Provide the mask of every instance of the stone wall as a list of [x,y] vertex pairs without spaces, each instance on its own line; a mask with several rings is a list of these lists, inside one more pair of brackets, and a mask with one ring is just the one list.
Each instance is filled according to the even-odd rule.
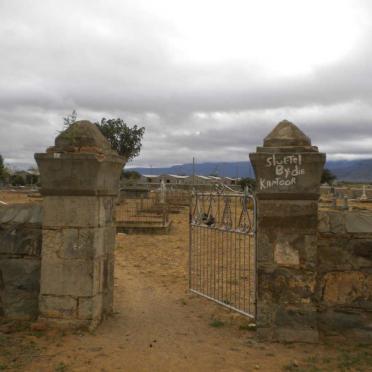
[[32,319],[38,317],[38,300],[40,283],[41,235],[41,222],[42,210],[40,205],[32,204],[15,204],[17,205],[0,206],[0,315],[10,319]]
[[317,267],[318,274],[316,283],[317,293],[315,300],[318,308],[318,327],[321,337],[343,336],[347,339],[356,340],[363,342],[372,342],[372,216],[371,212],[327,211],[319,212]]

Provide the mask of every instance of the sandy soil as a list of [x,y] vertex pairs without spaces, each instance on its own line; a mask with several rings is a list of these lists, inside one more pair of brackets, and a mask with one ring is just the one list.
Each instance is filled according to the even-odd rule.
[[363,347],[348,347],[341,344],[323,345],[288,344],[289,345],[259,343],[254,340],[254,331],[248,329],[249,320],[208,300],[192,294],[188,290],[187,260],[188,246],[188,217],[186,208],[184,213],[172,215],[173,225],[170,235],[118,235],[116,253],[115,315],[106,320],[94,333],[84,332],[63,333],[59,331],[30,329],[28,325],[18,329],[13,323],[12,334],[4,324],[0,330],[0,369],[31,371],[225,371],[354,371],[367,371],[372,359],[371,349]]
[[[14,189],[10,190],[0,190],[0,201],[4,202],[8,204],[17,203],[23,203],[36,202],[40,201],[36,194],[31,190],[21,189]],[[33,195],[33,197],[29,197],[29,195]]]

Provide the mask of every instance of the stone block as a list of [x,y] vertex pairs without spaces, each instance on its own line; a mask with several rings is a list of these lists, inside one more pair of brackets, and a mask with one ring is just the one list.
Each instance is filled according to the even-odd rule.
[[43,227],[48,228],[63,228],[94,227],[99,226],[100,218],[100,198],[93,196],[45,196],[43,202],[44,210]]
[[102,293],[95,295],[93,298],[93,310],[92,317],[93,321],[98,324],[102,319],[104,314],[104,305],[103,294]]
[[258,153],[251,153],[250,158],[256,175],[258,196],[260,199],[260,194],[281,194],[285,193],[290,194],[319,194],[320,179],[326,155],[315,152],[300,152],[294,147],[292,153],[290,148],[285,149],[263,148],[258,149]]
[[88,260],[76,259],[68,260],[57,257],[46,257],[42,256],[41,281],[40,285],[41,289],[41,294],[45,295],[68,296],[78,297],[83,296],[93,296],[93,260]]
[[283,239],[281,240],[277,240],[274,245],[274,262],[280,266],[294,267],[298,269],[300,262],[299,252],[288,239]]
[[274,217],[258,215],[258,228],[266,230],[267,229],[279,229],[284,232],[286,231],[289,233],[297,233],[301,232],[307,234],[317,231],[318,221],[317,215],[308,215],[300,217],[291,215]]
[[346,232],[351,233],[371,233],[372,231],[372,214],[369,212],[363,212],[357,211],[359,212],[345,212],[345,228]]
[[94,245],[95,239],[95,229],[91,228],[80,228],[78,229],[62,229],[62,235],[63,243],[61,249],[58,254],[59,257],[66,259],[93,259],[95,255],[95,249]]
[[98,155],[94,153],[51,153],[41,154],[35,154],[35,158],[41,174],[42,194],[45,195],[117,195],[119,188],[119,180],[120,172],[125,163],[124,159],[116,155]]
[[0,225],[9,224],[16,225],[20,224],[27,225],[36,225],[40,226],[42,221],[42,214],[43,210],[41,205],[37,204],[29,203],[24,204],[11,204],[0,207]]
[[260,200],[258,204],[259,204],[258,213],[259,211],[260,216],[273,217],[291,216],[295,217],[312,216],[318,213],[318,202],[311,200]]
[[329,308],[318,313],[318,327],[320,332],[323,337],[327,337],[331,336],[340,335],[344,336],[347,340],[351,340],[359,342],[363,342],[372,343],[372,316],[371,312],[366,312],[359,309],[337,309]]
[[39,303],[40,311],[40,316],[48,318],[64,318],[68,319],[73,318],[77,316],[77,299],[70,296],[57,296],[41,294]]
[[329,211],[328,214],[329,217],[330,231],[335,234],[342,234],[346,232],[345,225],[345,216],[343,212],[335,211]]
[[350,305],[361,300],[372,301],[372,273],[365,273],[358,271],[352,271],[348,272],[332,272],[325,274],[321,281],[322,291],[323,295],[322,299],[326,305]]
[[372,267],[372,239],[354,238],[349,235],[336,235],[331,236],[319,235],[318,246],[318,268],[320,272],[326,272],[338,270],[350,271],[351,270],[358,270]]
[[41,226],[36,227],[28,225],[18,224],[12,224],[8,225],[0,225],[0,256],[29,256],[40,257],[41,247],[42,243],[41,236]]
[[116,228],[113,224],[105,227],[87,228],[78,228],[52,229],[43,229],[44,255],[47,256],[57,257],[67,259],[93,259],[96,257],[107,255],[109,249],[113,249]]
[[308,328],[312,329],[316,329],[317,325],[317,310],[315,306],[310,304],[305,305],[293,306],[291,305],[287,306],[283,305],[279,306],[275,313],[275,326],[278,327],[298,329],[304,329]]
[[265,263],[273,263],[274,261],[274,254],[272,236],[274,234],[269,234],[269,232],[258,231],[257,234],[257,260],[260,264]]
[[271,273],[259,274],[258,279],[258,285],[261,289],[261,293],[265,291],[264,297],[268,300],[270,297],[273,304],[298,304],[311,303],[313,297],[315,293],[316,283],[316,272],[299,269],[278,268]]
[[[372,239],[356,239],[352,241],[351,247],[353,256],[362,259],[365,264],[371,267],[372,267]],[[362,263],[361,266],[365,266]]]
[[93,318],[93,314],[94,298],[92,297],[80,297],[78,300],[78,318],[81,319],[90,320]]
[[273,340],[281,342],[294,342],[315,343],[319,343],[319,333],[317,328],[312,329],[310,328],[298,328],[298,329],[282,327],[274,328],[273,335]]
[[311,235],[303,235],[303,242],[302,239],[299,241],[300,245],[298,248],[300,253],[300,266],[303,268],[315,268],[317,264],[318,260],[318,239],[317,235],[313,234]]
[[0,258],[0,302],[2,307],[2,311],[5,317],[15,319],[33,319],[37,317],[38,313],[38,303],[40,276],[40,258],[31,259],[27,258]]
[[318,218],[318,232],[323,233],[330,233],[331,231],[330,222],[330,218],[328,212],[324,211],[319,211]]

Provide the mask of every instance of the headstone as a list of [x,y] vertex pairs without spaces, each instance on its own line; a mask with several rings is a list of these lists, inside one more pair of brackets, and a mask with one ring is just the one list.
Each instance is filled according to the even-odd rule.
[[364,184],[363,186],[363,190],[362,194],[360,198],[361,201],[365,201],[369,199],[368,198],[366,194],[366,189]]

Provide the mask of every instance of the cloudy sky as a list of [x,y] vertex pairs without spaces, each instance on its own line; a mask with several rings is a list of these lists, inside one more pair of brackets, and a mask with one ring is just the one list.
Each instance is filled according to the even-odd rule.
[[190,162],[194,155],[199,161],[226,161],[245,160],[277,122],[285,118],[296,123],[329,158],[347,158],[372,157],[372,2],[367,0],[167,0],[101,0],[28,0],[0,0],[0,152],[10,164],[32,162],[34,152],[41,152],[52,143],[63,123],[63,117],[76,110],[79,118],[96,121],[104,117],[122,117],[129,125],[138,124],[146,127],[142,153],[131,165],[156,166]]

